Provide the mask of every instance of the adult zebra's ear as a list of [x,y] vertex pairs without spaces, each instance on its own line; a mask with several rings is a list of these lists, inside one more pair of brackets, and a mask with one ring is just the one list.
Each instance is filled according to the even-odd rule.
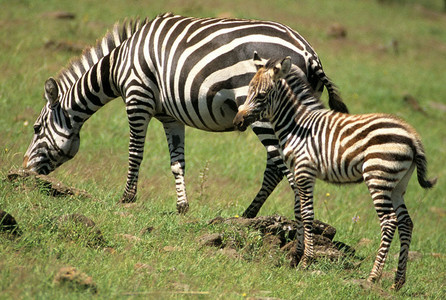
[[51,106],[53,106],[58,103],[59,88],[57,83],[55,79],[51,77],[45,81],[45,99],[49,102]]
[[258,70],[263,67],[264,67],[264,62],[263,64],[262,60],[258,54],[257,51],[254,51],[254,53],[253,60],[257,70]]
[[288,56],[283,59],[283,60],[276,64],[273,68],[273,80],[276,81],[286,77],[288,74],[290,72],[292,63],[291,62],[291,58],[292,57]]

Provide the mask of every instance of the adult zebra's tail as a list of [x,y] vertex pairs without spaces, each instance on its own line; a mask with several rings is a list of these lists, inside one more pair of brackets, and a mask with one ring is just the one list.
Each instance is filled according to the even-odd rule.
[[349,113],[347,106],[345,104],[342,99],[336,86],[330,81],[329,80],[330,85],[325,85],[328,91],[329,95],[329,105],[332,110],[339,112],[345,113]]
[[339,91],[337,87],[326,75],[324,71],[321,68],[315,72],[319,78],[320,80],[326,88],[328,92],[329,98],[329,106],[332,110],[343,113],[349,113],[349,112],[347,107],[343,101],[339,93]]
[[417,176],[420,186],[426,189],[431,188],[436,184],[437,180],[437,178],[429,179],[427,179],[427,162],[423,147],[420,140],[418,138],[415,143],[415,147],[416,151],[415,156],[415,162],[417,169]]

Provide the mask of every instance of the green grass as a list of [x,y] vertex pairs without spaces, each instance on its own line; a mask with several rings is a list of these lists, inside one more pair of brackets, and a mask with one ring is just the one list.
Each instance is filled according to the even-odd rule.
[[[366,277],[371,268],[379,241],[379,224],[365,185],[339,187],[318,182],[315,193],[315,217],[337,227],[336,239],[355,247],[362,262],[359,268],[346,270],[341,262],[318,262],[307,271],[292,269],[285,265],[279,267],[259,253],[253,252],[251,259],[233,259],[212,248],[197,246],[199,235],[224,230],[221,226],[211,226],[206,223],[218,215],[228,217],[240,214],[253,198],[261,183],[266,152],[252,133],[207,133],[188,128],[186,132],[187,185],[191,208],[186,216],[174,215],[176,196],[162,124],[154,120],[149,126],[145,156],[141,172],[137,203],[129,208],[116,204],[123,191],[127,167],[128,126],[122,101],[114,101],[102,109],[86,123],[81,133],[81,147],[77,156],[51,175],[65,183],[88,191],[94,199],[49,197],[37,190],[21,190],[7,181],[0,181],[0,208],[15,216],[24,234],[14,241],[0,234],[0,298],[79,299],[92,296],[90,292],[57,285],[52,280],[60,267],[73,266],[91,276],[98,286],[97,298],[242,299],[252,297],[339,299],[360,298],[446,298],[446,247],[444,241],[446,230],[446,186],[443,182],[446,174],[446,133],[445,112],[434,107],[435,103],[446,105],[445,67],[446,34],[443,1],[383,1],[306,1],[193,1],[117,1],[0,1],[0,177],[4,179],[9,170],[18,168],[32,135],[32,125],[43,104],[42,96],[44,79],[56,74],[76,53],[46,48],[45,43],[50,40],[92,44],[117,21],[129,16],[154,16],[165,11],[198,16],[216,16],[227,13],[233,16],[281,21],[299,31],[316,49],[327,73],[339,87],[352,113],[389,112],[404,118],[418,130],[424,142],[429,163],[429,174],[440,179],[432,191],[423,191],[413,177],[407,191],[406,203],[415,225],[411,249],[423,256],[408,263],[408,282],[398,294],[389,291],[397,261],[398,243],[393,243],[382,281],[373,289],[364,290],[349,280]],[[60,236],[52,225],[55,217],[70,213],[81,213],[95,221],[111,251],[88,247]],[[261,210],[262,215],[280,214],[292,218],[293,195],[284,181]],[[327,37],[327,28],[334,23],[340,23],[347,28],[347,38],[340,40]],[[44,12],[66,9],[76,14],[75,20],[57,20],[45,17]],[[405,94],[413,95],[427,115],[414,110],[402,100]],[[393,39],[398,41],[398,54],[386,48]],[[137,236],[140,240],[131,242],[123,238],[122,233]],[[141,236],[140,231],[150,225],[155,229],[150,233]],[[367,245],[358,244],[363,237],[372,240]],[[134,268],[137,263],[147,264],[147,268]],[[361,216],[358,223],[351,222],[354,216]],[[205,182],[199,176],[206,169]]]

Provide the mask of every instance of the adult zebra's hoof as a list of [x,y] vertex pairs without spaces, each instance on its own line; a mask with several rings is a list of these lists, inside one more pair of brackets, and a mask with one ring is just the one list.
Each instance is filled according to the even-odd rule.
[[131,203],[136,202],[137,198],[136,195],[130,195],[124,194],[121,198],[119,202],[120,203]]
[[253,210],[248,207],[243,213],[242,216],[244,218],[255,218],[257,216],[258,210]]
[[394,284],[392,285],[390,289],[396,291],[400,290],[402,286],[403,286],[405,282],[405,278],[400,278],[402,279],[396,279]]
[[177,203],[177,212],[180,214],[186,214],[189,209],[189,204],[186,202],[182,202],[184,203]]

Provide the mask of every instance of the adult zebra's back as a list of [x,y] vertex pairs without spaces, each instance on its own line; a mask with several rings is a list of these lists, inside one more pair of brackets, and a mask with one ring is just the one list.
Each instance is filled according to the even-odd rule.
[[[34,125],[35,134],[24,158],[23,167],[41,173],[47,174],[75,155],[79,147],[79,131],[85,121],[101,107],[120,95],[125,103],[130,128],[129,165],[126,187],[121,202],[135,201],[139,169],[142,160],[147,127],[151,118],[155,117],[163,123],[171,158],[171,167],[176,183],[178,211],[183,212],[188,208],[184,178],[184,125],[208,131],[234,131],[232,121],[237,112],[237,107],[245,100],[250,79],[257,70],[250,59],[254,50],[264,57],[291,56],[293,62],[315,90],[322,92],[324,86],[328,89],[330,106],[339,111],[347,111],[334,86],[325,75],[317,55],[308,43],[296,32],[284,25],[274,22],[234,19],[196,18],[165,14],[150,21],[127,21],[121,27],[117,25],[93,48],[86,50],[79,59],[74,61],[55,78],[48,79],[45,84],[45,97],[48,101]],[[278,142],[269,124],[258,122],[251,126],[267,150],[267,163],[262,186],[251,205],[245,212],[245,216],[255,216],[263,203],[284,175],[289,174],[280,156]]]

